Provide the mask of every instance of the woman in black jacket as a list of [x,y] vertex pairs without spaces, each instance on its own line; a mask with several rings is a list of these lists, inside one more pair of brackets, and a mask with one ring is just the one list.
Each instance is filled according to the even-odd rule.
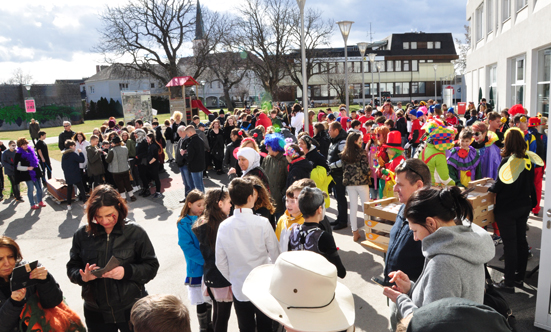
[[213,302],[213,314],[212,319],[214,332],[226,332],[228,327],[228,322],[231,314],[232,298],[231,284],[220,272],[216,266],[215,261],[215,257],[216,237],[219,226],[228,216],[232,207],[229,194],[223,187],[219,189],[211,189],[207,192],[205,200],[205,208],[203,216],[194,224],[192,229],[199,241],[201,253],[204,259],[203,272],[203,280],[206,287],[207,291]]
[[327,162],[327,158],[325,157],[318,151],[319,143],[308,135],[305,133],[300,135],[299,134],[298,145],[305,154],[306,159],[312,163],[312,167],[315,168],[318,166],[324,167],[328,173],[329,171],[329,167]]
[[225,124],[223,130],[224,141],[226,145],[231,143],[232,142],[231,137],[231,133],[234,128],[237,128],[237,122],[235,116],[231,115],[226,119]]
[[212,122],[211,127],[207,135],[209,145],[210,149],[210,154],[213,161],[215,169],[218,175],[223,174],[222,165],[223,160],[224,156],[224,138],[222,130],[220,127],[220,121],[217,119]]
[[289,163],[288,167],[289,167],[288,175],[284,192],[296,181],[305,178],[309,178],[312,170],[312,166],[311,162],[306,159],[303,152],[298,145],[294,144],[287,144],[285,147],[285,155]]
[[[26,264],[22,259],[22,255],[18,245],[12,238],[5,236],[0,236],[0,332],[13,332],[20,331],[19,326],[21,322],[20,317],[24,308],[26,303],[31,302],[36,295],[39,302],[44,309],[54,308],[63,301],[63,294],[52,275],[44,267],[39,264],[30,274],[30,279],[39,281],[36,285],[31,286],[17,290],[11,292],[10,281],[12,273],[15,268]],[[27,325],[23,322],[23,331],[27,331]]]
[[146,137],[148,145],[147,158],[147,170],[149,177],[155,182],[156,192],[152,198],[157,198],[162,197],[161,190],[161,185],[159,175],[159,157],[160,149],[158,144],[153,133],[148,133]]
[[147,197],[151,195],[149,188],[150,179],[148,174],[147,161],[148,150],[149,146],[146,137],[146,132],[142,129],[137,129],[132,133],[135,135],[136,143],[136,149],[135,163],[138,167],[138,171],[142,184],[142,190],[139,195],[145,197]]
[[323,124],[321,123],[316,123],[314,126],[314,135],[313,139],[317,141],[319,143],[318,150],[327,160],[328,154],[328,150],[331,143],[331,140]]
[[[92,193],[88,201],[86,210],[87,224],[79,228],[74,234],[72,247],[70,251],[70,260],[67,264],[67,273],[71,282],[82,286],[82,296],[84,300],[84,314],[88,331],[93,332],[114,331],[129,332],[129,318],[132,307],[137,300],[148,295],[144,285],[156,276],[159,266],[152,243],[144,229],[136,223],[126,221],[128,210],[126,202],[113,187],[106,185],[100,185]],[[105,267],[112,256],[118,260],[119,265],[108,272],[103,272],[99,275],[94,275],[92,271]]]
[[174,137],[174,133],[172,127],[172,126],[169,120],[165,120],[164,124],[165,126],[165,130],[164,135],[166,143],[166,147],[165,150],[167,154],[168,158],[168,162],[170,163],[174,161],[173,152]]

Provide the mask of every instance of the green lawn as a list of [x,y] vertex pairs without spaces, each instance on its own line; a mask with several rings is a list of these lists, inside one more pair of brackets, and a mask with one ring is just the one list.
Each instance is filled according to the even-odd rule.
[[[11,188],[11,184],[7,176],[7,175],[4,174],[4,192],[1,193],[4,199],[8,199],[10,195]],[[24,181],[18,186],[20,187],[21,197],[27,201],[26,195],[27,187]]]
[[[74,125],[70,128],[75,132],[81,131],[85,133],[90,133],[94,128],[98,128],[102,125],[105,120],[88,120],[82,124]],[[0,131],[0,140],[16,140],[21,137],[26,137],[30,139],[29,131],[26,128],[25,130],[13,131]],[[57,137],[60,132],[64,130],[63,126],[56,127],[40,128],[47,133],[47,137]],[[123,118],[119,118],[117,121],[125,120]]]

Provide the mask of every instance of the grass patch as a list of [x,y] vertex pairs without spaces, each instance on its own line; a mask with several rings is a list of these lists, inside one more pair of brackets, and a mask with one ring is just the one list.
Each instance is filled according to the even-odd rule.
[[47,145],[50,159],[52,159],[61,162],[62,152],[59,150],[58,145],[57,143],[52,143]]
[[[94,128],[100,128],[105,120],[88,120],[82,124],[74,125],[70,128],[75,132],[81,131],[85,133],[91,133]],[[26,137],[30,140],[30,134],[27,128],[23,130],[13,131],[0,131],[0,140],[16,140],[21,137]],[[45,131],[48,137],[56,137],[64,130],[63,126],[55,127],[41,128],[41,130]],[[116,120],[118,121],[124,121],[123,117]]]
[[[4,199],[9,199],[10,194],[12,187],[7,175],[3,173],[4,179],[4,191],[1,193]],[[26,195],[27,187],[25,182],[22,182],[19,184],[21,197],[23,197],[26,201]]]

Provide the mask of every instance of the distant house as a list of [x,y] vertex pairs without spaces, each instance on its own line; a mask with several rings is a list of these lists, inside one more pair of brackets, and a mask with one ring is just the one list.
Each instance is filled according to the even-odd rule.
[[110,66],[97,66],[97,73],[91,77],[85,80],[86,102],[96,102],[102,98],[122,102],[121,96],[121,92],[126,91],[130,91],[149,90],[152,95],[165,93],[166,89],[165,86],[150,75],[125,68],[120,65],[115,64]]

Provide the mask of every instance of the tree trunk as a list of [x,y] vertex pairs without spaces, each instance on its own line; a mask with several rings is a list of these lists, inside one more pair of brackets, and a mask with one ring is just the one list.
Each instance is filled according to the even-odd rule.
[[232,115],[234,111],[233,103],[231,99],[229,91],[231,89],[225,83],[221,83],[223,84],[224,98],[226,101],[226,105],[228,109],[228,113],[229,111]]

